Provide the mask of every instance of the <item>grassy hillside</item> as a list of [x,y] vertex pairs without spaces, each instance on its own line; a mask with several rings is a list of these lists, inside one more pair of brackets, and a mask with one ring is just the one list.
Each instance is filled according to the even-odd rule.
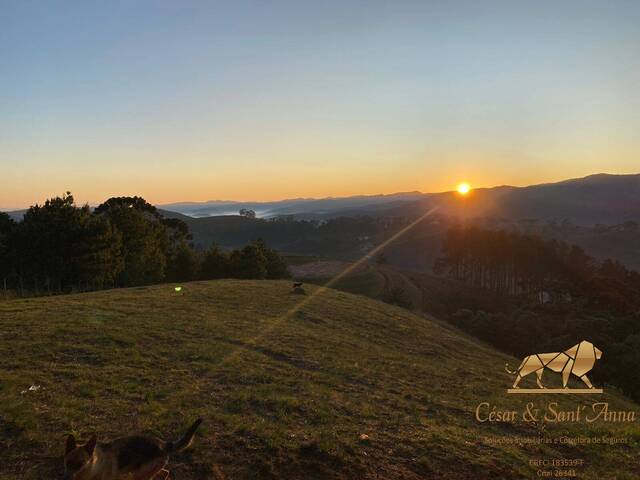
[[[8,301],[0,304],[0,480],[56,478],[60,471],[64,436],[71,431],[85,439],[92,431],[104,439],[131,432],[146,432],[173,438],[198,415],[207,419],[191,450],[172,460],[172,479],[248,479],[252,478],[315,479],[380,478],[391,479],[494,479],[535,478],[535,471],[528,464],[530,458],[586,458],[580,478],[637,478],[640,437],[637,424],[574,425],[568,430],[525,424],[479,424],[474,418],[475,407],[482,400],[518,410],[530,399],[507,397],[505,390],[513,380],[503,369],[505,362],[518,362],[441,325],[380,302],[331,289],[312,296],[318,287],[308,287],[308,296],[291,295],[289,282],[247,281],[189,282],[179,294],[169,285],[107,291],[78,295]],[[486,444],[481,438],[550,435],[562,433],[631,436],[630,445],[598,446]],[[568,409],[596,396],[547,396]],[[612,408],[629,410],[639,407],[608,391],[604,396]]]

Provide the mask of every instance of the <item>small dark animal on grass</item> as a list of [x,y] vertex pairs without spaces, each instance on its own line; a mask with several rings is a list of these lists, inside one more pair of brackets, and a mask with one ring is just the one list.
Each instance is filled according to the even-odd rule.
[[105,443],[98,443],[95,434],[85,445],[78,445],[73,435],[67,436],[64,459],[65,473],[64,480],[114,480],[121,479],[144,480],[168,480],[169,472],[166,467],[170,456],[189,447],[193,440],[196,431],[203,419],[197,419],[180,439],[174,442],[139,436],[124,437]]
[[293,286],[291,293],[296,294],[304,294],[306,293],[303,287],[303,282],[295,282],[294,281]]

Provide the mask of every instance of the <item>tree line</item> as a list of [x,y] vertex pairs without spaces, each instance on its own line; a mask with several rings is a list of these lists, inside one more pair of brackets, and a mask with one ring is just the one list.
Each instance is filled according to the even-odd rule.
[[362,216],[332,218],[323,220],[312,220],[298,219],[292,216],[282,216],[266,219],[253,217],[251,213],[241,212],[239,216],[206,217],[187,219],[193,234],[196,247],[208,245],[214,243],[227,247],[235,247],[246,243],[254,238],[263,238],[271,247],[300,254],[319,255],[347,258],[361,255],[361,246],[370,238],[375,243],[376,239],[387,238],[407,225],[409,221],[401,217],[389,218]]
[[224,278],[283,278],[289,275],[283,258],[259,239],[240,249],[225,252],[214,246],[202,253],[193,249],[188,227],[182,220],[164,218],[155,207],[140,197],[113,197],[92,210],[88,205],[76,206],[72,195],[68,192],[63,196],[49,199],[42,205],[35,205],[27,210],[22,221],[16,223],[5,213],[0,212],[0,286],[4,291],[13,290],[22,295],[94,290],[103,288],[135,286],[171,281]]
[[489,291],[496,295],[526,298],[541,303],[556,303],[583,300],[593,306],[624,313],[636,312],[640,307],[640,273],[628,269],[620,263],[609,259],[599,262],[590,256],[579,246],[516,231],[495,230],[476,227],[457,226],[449,229],[443,242],[443,256],[435,263],[434,270],[438,273],[446,273],[467,285]]

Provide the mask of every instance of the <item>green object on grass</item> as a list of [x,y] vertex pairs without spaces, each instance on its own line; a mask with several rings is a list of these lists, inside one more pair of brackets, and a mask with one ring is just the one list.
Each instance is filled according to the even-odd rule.
[[180,292],[182,289],[182,287],[178,286],[176,287],[175,288],[175,292]]

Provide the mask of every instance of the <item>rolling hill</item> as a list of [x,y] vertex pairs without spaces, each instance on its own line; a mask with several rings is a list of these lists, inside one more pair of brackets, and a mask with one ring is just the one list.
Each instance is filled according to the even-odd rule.
[[[497,229],[515,229],[581,246],[598,260],[615,259],[634,269],[640,269],[640,175],[606,175],[602,174],[557,183],[518,188],[514,187],[500,187],[473,190],[465,199],[455,193],[421,194],[419,200],[402,197],[375,197],[378,202],[348,207],[334,198],[333,210],[329,209],[318,218],[325,220],[340,216],[355,218],[359,215],[368,215],[384,221],[395,219],[414,220],[430,210],[435,215],[404,234],[390,245],[385,251],[391,263],[400,268],[429,272],[441,252],[442,239],[449,226],[462,220]],[[364,228],[359,232],[355,229],[332,232],[331,237],[311,227],[305,227],[289,221],[275,222],[232,215],[223,215],[195,218],[169,211],[161,211],[165,216],[179,218],[187,223],[198,247],[206,248],[213,243],[229,248],[237,248],[257,238],[264,238],[270,246],[290,254],[319,255],[351,260],[361,257],[368,250],[387,239],[393,232],[373,235]],[[290,205],[296,218],[316,217],[303,208],[299,211]],[[370,197],[358,197],[359,201]]]
[[[103,439],[130,432],[148,432],[172,438],[197,415],[206,418],[192,448],[171,461],[172,478],[189,479],[497,479],[536,478],[536,469],[528,464],[531,458],[585,458],[579,479],[638,478],[640,439],[637,424],[584,424],[478,423],[473,416],[479,401],[520,410],[529,399],[513,398],[504,392],[514,379],[504,371],[505,362],[517,361],[438,322],[362,296],[310,286],[306,296],[291,295],[288,281],[221,281],[187,283],[178,294],[172,284],[0,302],[0,480],[57,478],[61,472],[61,455],[65,433],[73,432],[84,438],[95,431]],[[526,438],[605,435],[628,438],[628,444],[612,446],[527,443]],[[557,401],[566,411],[596,400],[596,396],[547,395],[544,400]],[[635,410],[639,407],[607,388],[603,397],[615,410]]]
[[424,194],[417,192],[402,192],[385,195],[361,195],[345,197],[309,198],[290,199],[268,202],[252,202],[222,201],[218,200],[203,202],[183,202],[161,205],[160,208],[188,215],[196,218],[203,217],[229,215],[237,214],[240,209],[250,209],[255,211],[258,216],[266,218],[289,215],[300,216],[307,218],[322,218],[334,216],[339,212],[357,211],[397,204],[404,202],[419,200]]
[[608,225],[640,220],[640,174],[626,175],[594,174],[583,178],[566,180],[560,182],[520,187],[505,186],[475,189],[464,199],[452,192],[428,195],[423,199],[388,210],[387,215],[417,215],[432,208],[437,208],[439,213],[465,219],[488,217],[513,220],[534,219],[541,221],[560,221],[567,220],[578,225],[591,226],[598,224]]
[[[447,303],[456,304],[466,292],[452,279],[406,270],[402,270],[389,265],[380,265],[374,262],[363,262],[357,265],[351,262],[309,257],[306,262],[304,257],[298,257],[297,263],[288,266],[293,279],[318,285],[325,285],[331,281],[331,288],[381,301],[391,301],[389,295],[394,290],[402,290],[401,297],[394,300],[400,300],[405,308],[431,315],[430,320],[437,320],[434,316],[441,317],[447,314]],[[336,281],[332,281],[336,276],[341,277]],[[349,273],[341,275],[345,270]]]

